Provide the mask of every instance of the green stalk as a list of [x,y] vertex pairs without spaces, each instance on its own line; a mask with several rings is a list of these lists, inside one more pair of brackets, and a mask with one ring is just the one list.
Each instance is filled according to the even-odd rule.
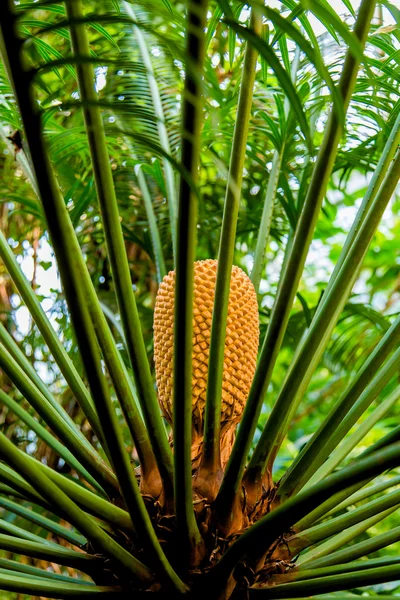
[[[4,558],[0,558],[0,567],[2,574],[6,569],[10,572],[18,572],[19,575],[24,574],[31,575],[51,580],[69,582],[80,583],[80,579],[74,579],[68,576],[62,575],[45,570],[22,563]],[[91,583],[86,582],[87,586]]]
[[[265,255],[272,222],[272,217],[283,157],[285,150],[287,132],[285,127],[285,133],[282,132],[282,140],[280,149],[275,149],[264,203],[261,222],[258,234],[253,266],[250,278],[258,294],[265,259]],[[291,80],[295,84],[300,58],[300,47],[296,46],[295,54],[291,70]],[[290,108],[289,98],[285,97],[284,106],[284,110],[285,118],[287,118]],[[310,136],[313,140],[314,126],[314,120],[310,127]],[[310,157],[310,153],[307,151],[304,167],[305,169]]]
[[400,540],[400,527],[396,527],[384,533],[350,546],[350,547],[330,553],[328,555],[312,561],[312,568],[319,568],[326,567],[331,565],[340,564],[351,561],[377,551],[397,542]]
[[60,582],[56,584],[54,582],[40,581],[37,577],[19,576],[13,576],[9,574],[0,574],[0,589],[13,592],[20,594],[27,594],[31,597],[39,596],[41,597],[63,599],[72,597],[81,598],[96,598],[103,594],[108,600],[115,597],[121,598],[125,593],[120,587],[104,586],[93,586],[89,584],[67,583]]
[[[385,401],[379,404],[372,414],[359,425],[356,431],[343,442],[331,455],[328,459],[308,482],[307,486],[312,485],[332,472],[350,453],[357,445],[385,415],[398,400],[400,396],[400,389],[396,389]],[[396,369],[400,370],[399,364]]]
[[293,416],[307,388],[312,375],[318,363],[329,340],[330,336],[354,284],[368,247],[379,224],[385,209],[392,196],[400,177],[400,150],[394,159],[382,185],[363,222],[338,275],[334,281],[322,310],[315,316],[298,353],[295,358],[263,432],[250,461],[247,475],[249,480],[256,481],[261,478],[266,468],[270,469],[282,442],[287,433]]
[[86,542],[86,538],[66,527],[60,525],[56,522],[46,517],[39,513],[29,509],[22,505],[4,498],[0,497],[0,507],[12,512],[24,518],[59,537],[66,540],[70,543],[77,546],[83,546]]
[[[314,472],[327,456],[332,448],[330,445],[326,445],[326,441],[335,430],[336,426],[342,419],[343,413],[339,405],[332,411],[318,431],[311,439],[286,472],[281,488],[281,495],[290,494],[300,487],[311,473],[308,469],[311,465]],[[400,141],[400,114],[388,139],[355,220],[353,224],[329,282],[321,303],[314,318],[321,312],[326,301],[327,295],[346,261],[352,245],[355,241],[358,233],[368,214],[369,209],[373,202],[393,158]],[[359,388],[362,381],[368,381],[375,369],[380,366],[385,355],[379,356],[377,347],[367,362],[372,363],[373,356],[377,358],[378,365],[367,368],[367,364],[364,365],[358,377],[358,381],[354,382],[355,389],[349,388],[352,394]],[[400,339],[400,319],[397,319],[390,330],[390,335],[397,331]],[[344,398],[341,402],[345,402]]]
[[380,493],[387,490],[389,488],[396,486],[400,483],[400,476],[392,477],[388,480],[378,483],[376,483],[361,490],[351,495],[342,502],[336,505],[332,510],[327,513],[327,516],[343,510],[348,507],[356,504],[359,502],[364,500],[369,497]]
[[[84,510],[98,518],[103,519],[115,527],[123,529],[133,533],[134,529],[132,521],[128,512],[107,501],[88,490],[72,479],[68,478],[33,458],[28,456],[29,460],[35,465],[41,469],[46,476],[70,498],[79,506]],[[43,505],[43,500],[40,495],[34,502]],[[27,488],[22,488],[27,495],[30,491],[30,486]],[[0,464],[0,478],[3,477]]]
[[305,565],[313,565],[324,557],[333,555],[335,551],[342,551],[339,549],[354,541],[354,539],[363,534],[369,529],[389,516],[398,510],[398,504],[396,506],[371,516],[362,521],[351,526],[322,543],[313,548],[306,553],[301,555],[296,564],[301,568]]
[[[125,246],[113,181],[101,111],[97,103],[98,97],[94,85],[94,75],[93,66],[89,63],[78,63],[76,67],[80,95],[83,105],[84,118],[89,145],[98,199],[101,212],[108,254],[110,260],[117,300],[131,364],[135,378],[136,386],[146,425],[162,480],[167,491],[172,489],[173,471],[172,456],[158,403],[142,334]],[[70,30],[73,54],[81,56],[91,56],[85,24],[74,21],[83,17],[81,0],[74,0],[66,3],[67,16],[70,22]],[[143,465],[144,471],[147,465]]]
[[[57,401],[50,391],[48,386],[43,383],[32,365],[18,345],[2,323],[0,323],[0,342],[5,348],[10,355],[17,363],[46,399],[60,415],[70,428],[79,432],[79,429],[76,424],[64,409]],[[88,443],[86,438],[82,435],[82,441],[84,440]],[[0,239],[2,235],[0,231]],[[1,245],[1,238],[0,240],[0,247]]]
[[[42,573],[46,574],[47,572],[37,568],[36,572],[30,572],[29,574],[26,572],[19,572],[18,575],[21,579],[26,579],[39,581],[43,582],[47,579],[46,575],[42,576],[37,573]],[[81,580],[70,577],[64,576],[58,576],[58,581],[60,581],[71,584],[75,583],[79,585],[83,585]],[[0,575],[10,575],[14,578],[16,575],[15,569],[0,568]],[[94,584],[91,582],[86,582],[85,580],[84,585],[90,586],[93,588]],[[55,575],[54,573],[50,573],[51,575]],[[31,568],[34,569],[34,567]]]
[[[148,48],[145,37],[140,27],[133,25],[132,27],[138,44],[144,66],[146,70],[148,82],[153,104],[154,111],[156,118],[160,144],[163,150],[170,156],[171,152],[163,107],[155,73],[152,62],[151,55]],[[169,210],[171,232],[172,236],[173,253],[174,259],[176,256],[177,216],[177,196],[174,173],[171,163],[163,156],[163,163],[165,179],[167,199]],[[124,9],[127,15],[134,20],[137,20],[131,4],[124,0]],[[141,188],[143,197],[143,189]]]
[[[86,518],[91,520],[91,514],[101,521],[102,529],[117,528],[130,533],[135,531],[129,513],[85,488],[76,480],[66,477],[28,455],[24,455],[36,466],[40,468],[62,491],[86,512]],[[68,516],[55,506],[50,504],[31,486],[6,464],[0,463],[0,481],[6,481],[10,486],[2,486],[2,492],[38,505],[51,513],[68,521]]]
[[[147,474],[146,467],[149,473],[156,468],[146,430],[138,411],[129,380],[126,379],[124,365],[115,345],[98,301],[96,293],[85,265],[80,256],[81,260],[79,266],[81,274],[82,284],[85,288],[89,309],[96,327],[96,331],[103,353],[104,358],[130,430],[133,437],[142,467],[142,475]],[[0,231],[0,253],[12,277],[35,320],[45,340],[56,359],[67,381],[69,381],[60,364],[59,358],[50,342],[46,337],[46,324],[60,344],[57,337],[31,288],[20,270],[19,266],[4,237]],[[6,347],[52,405],[77,432],[86,446],[91,447],[89,443],[63,408],[52,398],[47,389],[35,373],[21,351],[12,350],[9,343]],[[106,448],[103,434],[96,414],[95,421],[93,415],[89,420],[93,429],[101,443]],[[41,314],[43,319],[39,320]]]
[[0,389],[0,402],[4,405],[32,430],[41,439],[61,457],[85,479],[98,490],[102,495],[104,492],[97,482],[80,463],[64,444],[57,439],[44,427],[19,404]]
[[206,578],[207,585],[212,585],[215,590],[224,585],[235,567],[246,553],[261,555],[276,541],[282,533],[289,530],[293,525],[334,494],[358,482],[377,475],[400,464],[400,442],[364,459],[360,460],[332,475],[309,489],[304,490],[260,519],[243,533],[227,550],[215,567],[211,569]]
[[254,262],[251,274],[251,280],[257,292],[258,292],[264,264],[265,260],[265,256],[272,220],[274,206],[279,179],[281,166],[285,148],[285,142],[282,140],[282,146],[279,151],[275,149],[273,157],[272,166],[270,173],[266,194],[264,202],[262,217],[258,234],[256,248],[254,256]]
[[[59,367],[61,372],[83,411],[97,435],[99,432],[99,425],[98,418],[95,412],[92,398],[80,377],[67,353],[61,343],[56,333],[51,325],[34,292],[21,270],[2,232],[0,230],[0,256],[5,265],[8,272],[22,299],[26,305],[30,313]],[[57,404],[57,410],[63,415],[70,426],[76,429],[76,425],[63,409]]]
[[[124,333],[121,324],[119,320],[117,320],[116,316],[112,310],[104,302],[100,301],[99,302],[102,310],[107,320],[117,332],[121,340],[126,348],[126,343]],[[114,339],[115,335],[113,331]],[[124,364],[123,362],[122,360],[122,364]]]
[[[147,528],[149,520],[147,510],[144,516],[139,512],[132,525],[131,519],[128,513],[120,508],[98,497],[81,486],[32,458],[27,456],[30,463],[37,466],[53,483],[77,504],[90,513],[101,519],[119,528],[130,531],[137,531],[139,536],[143,527]],[[179,593],[185,592],[186,588],[178,580],[175,586],[177,590],[180,586]],[[170,568],[167,564],[164,569],[168,572]],[[161,555],[161,560],[166,560],[162,554]],[[172,579],[176,579],[176,575],[172,575]],[[163,579],[167,579],[167,576],[162,575]],[[144,523],[141,528],[141,519]],[[150,541],[153,543],[154,538]],[[150,534],[155,537],[155,534]],[[159,551],[156,546],[156,551]]]
[[[156,469],[154,456],[151,449],[146,429],[137,409],[130,383],[126,378],[122,359],[117,349],[99,303],[98,298],[79,248],[79,244],[72,226],[67,224],[69,243],[75,247],[75,261],[80,272],[79,278],[84,290],[90,313],[94,323],[99,343],[116,392],[135,443],[142,469],[142,485],[146,475],[150,476]],[[14,256],[0,231],[0,253],[25,302],[34,318],[44,338],[71,388],[74,389],[61,362],[60,353],[65,352],[31,288],[22,274]],[[103,433],[92,421],[92,426],[98,438],[109,455]],[[90,444],[77,428],[78,433],[83,439],[86,445]],[[60,211],[65,212],[61,204],[62,199],[58,198]],[[66,413],[65,420],[70,419],[72,425],[75,429],[76,426]],[[63,410],[58,404],[56,406],[59,412]],[[147,491],[145,485],[143,491]]]
[[273,576],[270,580],[271,584],[285,583],[291,581],[298,581],[312,579],[317,577],[333,575],[340,575],[344,573],[367,570],[378,567],[396,565],[400,565],[400,558],[391,556],[375,559],[351,562],[346,564],[316,569],[302,569],[300,570],[294,569],[282,575]]
[[[48,156],[45,149],[43,137],[34,99],[26,91],[26,82],[19,52],[21,43],[14,31],[13,3],[1,3],[0,8],[0,19],[3,42],[0,47],[7,50],[7,59],[10,64],[14,87],[24,127],[26,141],[31,150],[32,160],[54,248],[56,254],[70,312],[83,362],[102,426],[107,429],[107,444],[126,504],[137,525],[137,532],[150,558],[161,578],[174,591],[182,593],[187,589],[176,575],[167,561],[153,528],[143,500],[124,445],[122,435],[104,376],[92,322],[87,303],[87,295],[83,286],[80,268],[85,264],[64,202]],[[105,535],[99,527],[89,521],[90,528],[95,527],[94,534]],[[120,554],[119,545],[117,544],[111,548]],[[82,533],[87,531],[82,527]]]
[[53,547],[58,545],[38,535],[32,533],[7,521],[0,517],[0,530],[6,533],[15,537],[34,542]]
[[162,247],[151,197],[149,189],[147,185],[146,179],[141,167],[141,165],[136,165],[135,172],[139,187],[141,191],[144,203],[148,221],[156,265],[157,277],[158,284],[161,282],[166,274],[166,269],[163,254]]
[[[229,168],[220,241],[211,332],[209,362],[207,389],[204,430],[204,444],[199,477],[209,478],[211,473],[221,472],[220,447],[222,387],[224,364],[224,355],[231,274],[234,254],[237,224],[241,193],[243,173],[251,111],[258,53],[259,52],[247,41],[244,60]],[[262,14],[256,9],[251,10],[250,28],[257,34],[261,34],[262,24]]]
[[148,582],[152,579],[151,571],[143,564],[123,548],[102,530],[92,519],[88,519],[86,514],[54,483],[46,476],[35,461],[31,461],[25,454],[16,448],[13,444],[4,434],[0,433],[0,453],[16,471],[20,473],[24,478],[38,489],[43,497],[50,503],[58,507],[64,514],[68,515],[69,521],[91,541],[95,546],[109,557],[118,561],[129,573],[142,582]]
[[[97,436],[99,430],[98,418],[93,407],[93,401],[68,355],[57,336],[39,302],[33,290],[26,279],[17,261],[2,232],[0,230],[0,256],[12,280],[28,309],[39,330],[56,361],[59,368],[66,381],[86,416],[90,416],[90,421]],[[4,327],[0,326],[0,340],[42,393],[68,424],[70,428],[79,431],[76,425],[66,412],[54,399],[36,373],[24,355],[8,338],[4,331]],[[81,434],[87,445],[86,438]]]
[[30,501],[38,504],[44,508],[51,511],[51,507],[35,489],[27,483],[7,465],[0,463],[0,481],[4,481],[8,483],[11,488],[14,489],[26,499]]
[[0,549],[11,552],[15,554],[27,556],[76,568],[86,573],[93,572],[93,569],[98,569],[101,564],[100,558],[88,554],[67,549],[61,546],[55,545],[49,545],[20,539],[10,536],[4,534],[0,534]]
[[296,554],[304,548],[317,543],[350,527],[377,514],[387,510],[395,506],[396,510],[400,504],[400,491],[395,491],[382,497],[367,503],[360,507],[328,521],[305,530],[297,534],[290,539],[289,543],[292,553]]
[[395,427],[387,434],[382,438],[373,444],[362,453],[362,456],[366,456],[386,446],[396,442],[400,440],[400,425]]
[[357,374],[355,378],[346,389],[337,403],[332,409],[317,431],[292,463],[282,480],[280,487],[279,494],[283,497],[289,496],[302,487],[321,465],[340,440],[336,435],[336,431],[359,397],[366,389],[389,355],[397,346],[400,340],[400,317],[398,317],[383,337]]
[[[36,574],[32,574],[29,576],[25,573],[19,573],[18,577],[20,577],[23,579],[32,579],[43,582],[43,578]],[[1,568],[0,569],[0,573],[1,575],[5,575],[9,574],[12,576],[16,576],[15,571],[13,572],[7,569]]]
[[[141,487],[143,491],[153,492],[152,488],[146,487],[147,482],[157,471],[157,467],[147,431],[138,407],[133,387],[122,358],[117,349],[112,335],[85,264],[82,260],[79,267],[82,280],[82,284],[85,288],[87,302],[95,328],[98,341],[115,390],[136,448],[141,466]],[[158,486],[155,494],[159,494]]]
[[22,494],[18,492],[10,486],[1,483],[0,486],[0,494],[3,494],[7,496],[13,496],[13,497],[27,502],[28,498]]
[[[232,505],[232,499],[239,491],[246,461],[275,362],[283,339],[293,302],[309,248],[322,202],[333,166],[342,132],[342,128],[336,113],[332,111],[314,169],[313,174],[292,244],[291,251],[282,274],[280,283],[258,365],[244,412],[234,447],[225,474],[220,493],[221,504]],[[339,85],[339,89],[343,99],[344,113],[346,113],[356,80],[359,62],[348,50]],[[364,47],[375,5],[375,0],[363,0],[359,10],[354,32]]]
[[316,594],[324,594],[328,592],[333,592],[382,583],[399,579],[400,575],[400,565],[390,566],[372,569],[365,572],[358,571],[349,573],[343,573],[339,577],[335,575],[313,579],[305,581],[288,583],[271,587],[266,587],[250,588],[250,592],[249,596],[251,599],[264,598],[272,599],[279,598],[295,598],[312,596]]
[[[391,379],[399,370],[400,348],[399,348],[376,375],[362,393],[351,409],[337,427],[331,439],[327,440],[326,444],[334,447],[342,440],[352,427],[362,415],[372,402],[384,388]],[[362,426],[361,433],[368,424],[367,420]],[[323,473],[325,468],[325,464],[323,464],[319,472]],[[328,470],[336,458],[332,462],[329,458]],[[316,472],[312,479],[315,483],[317,475]],[[357,431],[354,436],[359,436]],[[339,447],[338,452],[342,452]],[[379,406],[378,410],[382,409]],[[374,418],[371,414],[372,420]]]
[[356,492],[365,485],[370,482],[372,478],[368,478],[360,482],[351,486],[347,489],[334,494],[332,497],[322,503],[308,514],[301,519],[296,524],[296,529],[300,531],[308,528],[317,521],[322,518],[341,502],[345,499],[349,498],[352,494]]
[[[202,542],[193,511],[191,456],[192,424],[192,362],[193,330],[193,267],[195,258],[198,203],[196,194],[185,177],[180,177],[178,209],[174,320],[173,409],[174,470],[175,509],[176,513],[178,546],[187,565],[197,561],[196,554]],[[208,0],[188,0],[187,7],[186,51],[186,73],[183,100],[182,135],[181,146],[181,164],[196,185],[198,179],[202,121],[202,78],[204,66],[205,42],[204,32],[206,21]]]
[[[73,460],[75,466],[79,465],[79,472],[86,478],[86,469],[93,476],[88,478],[92,484],[94,479],[94,483],[99,490],[97,482],[108,490],[119,487],[112,471],[101,459],[95,450],[91,445],[84,445],[76,429],[71,429],[66,426],[59,414],[35,386],[24,372],[7,352],[3,345],[0,342],[0,366],[7,375],[30,404],[50,427],[54,432],[71,452],[70,456],[74,455],[78,457],[79,461]],[[50,439],[49,433],[46,437]],[[81,464],[86,468],[82,469]]]

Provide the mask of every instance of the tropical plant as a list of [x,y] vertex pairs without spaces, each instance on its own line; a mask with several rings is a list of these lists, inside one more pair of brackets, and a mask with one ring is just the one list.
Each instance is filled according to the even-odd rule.
[[[376,553],[400,540],[399,526],[371,537],[365,533],[399,508],[400,426],[394,426],[355,456],[353,452],[398,403],[400,319],[391,309],[392,295],[383,314],[350,296],[365,263],[374,265],[375,256],[367,253],[400,179],[399,49],[399,12],[389,1],[361,0],[356,15],[350,1],[342,1],[350,17],[344,22],[326,0],[281,0],[281,12],[257,2],[191,0],[185,5],[167,0],[131,2],[82,0],[0,2],[0,48],[1,136],[7,153],[3,165],[0,255],[13,291],[3,290],[5,319],[0,325],[1,404],[7,415],[14,415],[23,439],[14,427],[0,431],[0,530],[0,589],[47,598],[103,597],[290,598],[353,590],[340,598],[354,597],[366,586],[400,580],[400,558]],[[221,407],[242,364],[227,367],[226,354],[244,347],[229,309],[234,290],[232,272],[259,301],[261,342],[257,365],[246,403],[233,416],[237,433],[228,440],[229,460],[221,459],[221,439],[225,433]],[[307,296],[301,280],[312,239],[326,239],[336,211],[328,191],[341,192],[351,207],[364,196],[327,284]],[[63,290],[54,290],[56,323],[44,312],[40,295],[26,278],[14,252],[27,229],[33,244],[52,242]],[[161,404],[171,426],[165,424],[159,407],[152,364],[151,320],[156,287],[172,267],[166,287],[168,311],[159,313],[156,335],[171,351],[172,366],[156,356],[174,396]],[[193,303],[203,267],[213,265],[212,285],[205,290],[205,407],[193,390],[193,342],[202,306]],[[279,458],[299,408],[314,385],[326,411],[290,461]],[[14,290],[27,308],[36,327],[23,339],[17,338],[11,317]],[[363,194],[349,192],[350,176],[363,172],[371,175]],[[283,256],[278,282],[268,282],[272,263]],[[46,368],[42,378],[35,369],[36,347]],[[384,277],[375,266],[371,295]],[[383,7],[396,22],[387,28],[382,21]],[[250,281],[234,262],[247,270],[251,253]],[[318,37],[314,30],[316,18],[324,28]],[[194,429],[198,439],[194,458],[192,444]],[[275,397],[271,411],[265,409],[270,395]],[[251,358],[238,354],[245,368]],[[197,266],[196,260],[217,259]]]

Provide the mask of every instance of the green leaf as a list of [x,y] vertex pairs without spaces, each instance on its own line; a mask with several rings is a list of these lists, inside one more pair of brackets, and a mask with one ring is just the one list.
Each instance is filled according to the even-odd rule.
[[303,108],[302,104],[294,86],[288,74],[282,66],[271,46],[264,41],[250,30],[227,18],[226,22],[240,35],[255,47],[258,51],[266,60],[274,72],[284,92],[288,98],[295,113],[299,121],[300,128],[304,136],[310,151],[312,150],[312,141],[310,137],[309,126]]
[[55,583],[27,575],[23,574],[15,575],[10,572],[6,574],[0,573],[0,589],[13,592],[20,594],[28,594],[32,596],[44,596],[48,598],[54,598],[61,599],[73,597],[80,598],[93,598],[103,595],[108,598],[113,597],[123,597],[124,593],[120,587],[104,586],[95,586],[84,584],[59,582]]
[[329,24],[343,39],[353,55],[362,62],[364,59],[363,49],[357,37],[350,31],[348,27],[338,16],[328,3],[322,3],[321,0],[301,0],[301,3],[304,8],[311,10],[316,17],[320,20],[323,25]]
[[[316,70],[327,85],[331,92],[333,101],[342,125],[344,124],[344,111],[343,102],[324,62],[317,44],[311,45],[294,25],[292,25],[289,19],[284,19],[277,11],[264,6],[262,12],[279,28],[293,39],[293,40],[306,55],[310,62],[315,66]],[[290,70],[289,61],[286,44],[280,44],[281,50],[285,49],[284,59],[287,72]]]

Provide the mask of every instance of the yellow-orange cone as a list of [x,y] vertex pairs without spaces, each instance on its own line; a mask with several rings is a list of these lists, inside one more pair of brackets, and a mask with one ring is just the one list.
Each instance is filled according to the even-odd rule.
[[[233,266],[231,277],[226,339],[225,344],[221,420],[221,460],[223,465],[227,462],[233,441],[235,428],[241,417],[255,371],[259,338],[259,323],[257,299],[253,285],[247,275],[238,266]],[[193,349],[192,404],[193,439],[192,457],[196,465],[201,451],[203,435],[203,422],[206,399],[206,390],[209,366],[208,361],[217,267],[217,260],[205,260],[194,263]],[[171,271],[163,280],[157,294],[154,318],[154,354],[159,403],[166,419],[172,424],[173,343],[175,272]]]

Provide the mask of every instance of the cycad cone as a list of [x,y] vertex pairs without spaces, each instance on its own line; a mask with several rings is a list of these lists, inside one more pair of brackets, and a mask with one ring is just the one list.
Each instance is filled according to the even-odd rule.
[[[231,276],[226,338],[225,344],[221,420],[221,457],[222,467],[227,462],[234,439],[235,428],[241,417],[255,371],[259,337],[259,324],[257,298],[253,285],[247,275],[238,266],[233,266]],[[192,418],[193,428],[192,451],[193,467],[197,466],[201,454],[206,393],[209,364],[209,349],[217,267],[217,259],[194,262],[193,349],[192,398]],[[154,353],[159,402],[164,415],[168,421],[172,424],[173,346],[175,272],[171,271],[164,277],[157,295],[154,318]]]

